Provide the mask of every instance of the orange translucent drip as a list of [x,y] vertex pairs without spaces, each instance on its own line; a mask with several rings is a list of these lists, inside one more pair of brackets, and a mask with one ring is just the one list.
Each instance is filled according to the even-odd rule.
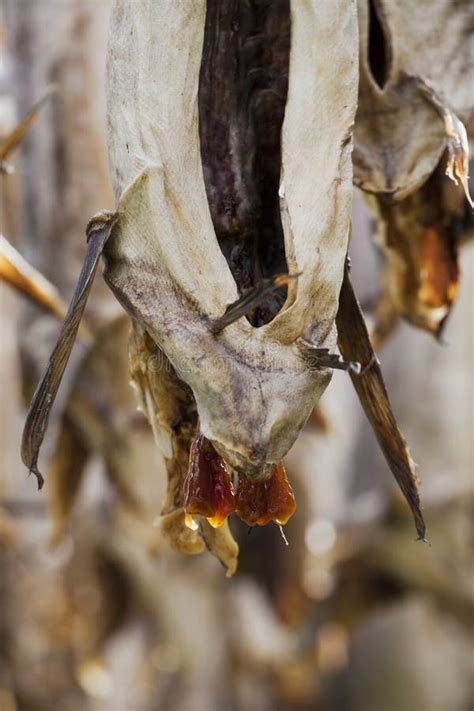
[[287,478],[283,464],[279,463],[275,468],[271,477],[263,481],[254,481],[244,476],[240,476],[236,496],[235,513],[249,526],[258,525],[262,526],[273,520],[280,525],[285,525],[296,509],[296,504],[292,489]]
[[211,442],[198,431],[191,446],[188,472],[184,486],[184,509],[187,514],[198,514],[206,517],[211,525],[215,527],[222,525],[228,515],[234,511],[235,499],[233,488],[227,468],[223,459],[215,450]]
[[453,252],[446,235],[442,230],[435,227],[427,227],[421,234],[419,246],[419,274],[424,275],[420,279],[419,295],[427,307],[434,309],[445,306],[450,307],[457,295],[459,275],[459,269],[457,263],[456,256]]

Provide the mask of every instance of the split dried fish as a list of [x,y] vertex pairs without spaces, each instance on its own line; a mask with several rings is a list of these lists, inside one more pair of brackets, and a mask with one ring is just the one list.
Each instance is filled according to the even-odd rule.
[[[273,520],[284,524],[294,509],[294,499],[281,463],[329,382],[333,367],[348,370],[390,465],[413,510],[420,538],[424,528],[411,460],[392,413],[359,306],[344,275],[352,202],[352,130],[356,111],[358,78],[356,2],[277,1],[260,7],[223,0],[114,1],[108,56],[109,151],[117,205],[116,213],[97,217],[90,226],[87,258],[60,339],[29,411],[23,442],[23,461],[43,483],[36,463],[47,419],[102,251],[107,282],[134,322],[130,351],[132,381],[166,463],[169,487],[158,525],[176,549],[198,554],[206,544],[233,573],[238,551],[227,526],[226,514],[233,510],[251,525]],[[217,476],[226,496],[218,498],[214,484]],[[336,352],[336,316],[342,360]],[[195,466],[200,488],[192,489]]]

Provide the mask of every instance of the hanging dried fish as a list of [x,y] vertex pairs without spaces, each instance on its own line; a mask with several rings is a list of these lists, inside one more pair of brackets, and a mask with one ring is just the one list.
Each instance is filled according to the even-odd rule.
[[465,131],[461,122],[468,120],[473,110],[472,92],[470,84],[469,47],[474,10],[469,3],[454,3],[450,0],[436,0],[430,4],[429,14],[422,4],[414,4],[408,0],[359,0],[360,69],[359,102],[354,133],[354,183],[364,191],[377,194],[382,193],[400,200],[421,186],[434,171],[447,147],[466,150]]
[[[115,2],[109,51],[109,144],[119,217],[105,252],[105,278],[121,302],[166,354],[178,377],[188,385],[196,402],[201,432],[233,471],[252,479],[269,478],[292,444],[331,377],[326,361],[317,369],[308,364],[297,340],[302,338],[331,352],[335,346],[335,318],[347,244],[351,199],[351,128],[355,111],[357,68],[355,60],[357,39],[354,3],[278,3],[250,6],[226,2]],[[251,313],[219,330],[214,325],[262,281],[287,272],[300,278],[283,283],[280,293],[270,292],[265,302],[250,302]],[[323,73],[318,69],[329,53],[333,60]]]
[[[458,278],[457,253],[459,213],[458,204],[464,191],[468,204],[472,207],[468,184],[469,150],[464,122],[468,123],[474,114],[474,107],[470,76],[470,49],[474,9],[471,4],[439,0],[430,4],[430,11],[407,0],[359,0],[360,70],[359,102],[354,135],[354,183],[366,193],[375,195],[366,201],[377,220],[378,242],[386,258],[383,292],[379,306],[374,336],[376,342],[381,343],[401,315],[417,326],[439,335],[455,298]],[[459,187],[450,186],[445,174]]]
[[[250,525],[287,522],[296,503],[281,462],[327,386],[334,368],[342,368],[361,378],[359,394],[393,470],[415,513],[419,535],[424,532],[411,465],[388,403],[380,372],[367,376],[374,357],[359,310],[356,328],[359,348],[350,343],[353,312],[340,293],[347,250],[352,196],[352,130],[357,98],[357,22],[354,1],[235,3],[230,0],[116,1],[113,8],[108,60],[109,149],[117,204],[116,214],[96,219],[83,272],[59,341],[30,411],[24,435],[23,460],[42,482],[36,464],[45,426],[101,250],[105,261],[105,279],[134,322],[130,353],[132,379],[167,464],[168,488],[159,528],[177,549],[198,554],[205,543],[232,574],[238,551],[227,526],[227,516],[232,510]],[[335,353],[337,309],[341,347],[345,361]]]

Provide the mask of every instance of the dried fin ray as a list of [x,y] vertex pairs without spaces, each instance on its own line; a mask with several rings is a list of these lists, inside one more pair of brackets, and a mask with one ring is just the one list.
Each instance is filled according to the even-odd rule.
[[269,296],[277,292],[281,289],[287,286],[289,282],[298,278],[301,274],[281,274],[271,278],[262,280],[253,287],[245,291],[241,297],[231,304],[228,305],[222,317],[214,320],[211,327],[212,333],[216,334],[242,317],[247,315],[251,312]]
[[95,216],[89,223],[86,230],[88,243],[86,255],[75,291],[73,296],[56,344],[45,371],[33,397],[28,413],[23,432],[21,454],[23,462],[36,477],[38,482],[38,488],[41,490],[44,480],[37,466],[39,453],[47,425],[51,408],[72,350],[79,326],[104,246],[111,233],[116,217],[114,213],[105,211]]
[[320,348],[308,342],[303,339],[299,339],[298,343],[308,365],[315,368],[325,368],[336,369],[357,374],[361,373],[361,364],[354,361],[345,361],[336,353],[331,353],[328,348]]
[[337,317],[338,339],[339,348],[346,359],[358,361],[365,365],[360,375],[351,374],[351,378],[364,410],[389,466],[412,511],[419,539],[425,539],[425,524],[421,510],[414,464],[411,458],[404,438],[398,427],[389,401],[380,366],[372,347],[362,312],[353,289],[347,263],[340,295],[340,303]]

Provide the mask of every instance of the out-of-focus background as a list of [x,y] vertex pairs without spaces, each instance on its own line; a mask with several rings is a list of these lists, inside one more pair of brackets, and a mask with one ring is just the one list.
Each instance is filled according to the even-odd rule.
[[[286,461],[299,508],[286,529],[287,547],[275,525],[250,531],[233,520],[230,525],[240,545],[239,569],[231,580],[209,553],[187,557],[170,551],[153,526],[166,485],[163,464],[145,419],[137,412],[127,373],[128,320],[98,276],[87,310],[84,329],[70,361],[42,458],[46,485],[40,494],[20,461],[20,439],[26,408],[59,331],[59,321],[0,282],[0,454],[0,711],[309,711],[467,711],[472,708],[472,532],[473,410],[472,269],[474,257],[472,242],[461,250],[461,291],[440,345],[430,335],[401,324],[379,354],[394,409],[417,462],[430,546],[417,542],[411,515],[390,475],[347,375],[336,372],[328,391]],[[0,21],[0,135],[5,135],[52,84],[55,88],[35,124],[11,159],[15,173],[1,176],[1,231],[19,251],[56,286],[65,303],[70,299],[85,252],[84,227],[98,209],[113,207],[106,155],[104,80],[109,0],[5,0]],[[363,306],[370,312],[380,288],[380,257],[371,241],[372,225],[356,195],[351,252],[355,287]]]

